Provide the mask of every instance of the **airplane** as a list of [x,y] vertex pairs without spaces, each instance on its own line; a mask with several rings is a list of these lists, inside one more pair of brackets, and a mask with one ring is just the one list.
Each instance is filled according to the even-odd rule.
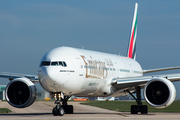
[[[156,108],[163,108],[168,106],[175,100],[176,94],[176,90],[172,82],[176,81],[180,81],[180,74],[159,75],[151,76],[143,76],[143,74],[153,72],[176,69],[180,69],[180,66],[174,67],[162,68],[146,70],[142,70],[141,66],[136,60],[136,49],[137,21],[138,5],[139,4],[135,3],[135,7],[130,39],[127,56],[123,56],[88,50],[75,48],[71,47],[61,47],[55,48],[46,53],[41,59],[38,71],[38,75],[15,74],[13,73],[0,73],[0,77],[4,78],[8,78],[10,81],[7,86],[5,92],[7,102],[12,106],[19,108],[24,108],[29,106],[35,102],[36,98],[36,87],[34,83],[38,82],[44,89],[50,93],[50,97],[55,99],[56,106],[52,109],[52,114],[55,116],[62,116],[65,114],[73,114],[73,106],[67,104],[68,100],[71,96],[84,97],[113,97],[125,95],[130,94],[136,101],[137,105],[131,105],[131,114],[138,114],[139,112],[142,114],[148,114],[148,109],[147,105],[142,105],[141,94],[141,89],[145,89],[143,91],[144,98],[148,104]],[[134,92],[136,95],[135,97]]]

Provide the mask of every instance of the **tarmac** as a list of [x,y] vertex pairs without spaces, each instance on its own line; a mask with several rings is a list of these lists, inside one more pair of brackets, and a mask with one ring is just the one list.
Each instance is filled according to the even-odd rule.
[[66,114],[63,116],[53,116],[52,114],[52,110],[55,105],[53,101],[36,101],[34,104],[29,107],[25,108],[15,108],[11,106],[6,102],[0,102],[0,108],[7,108],[11,110],[13,112],[5,114],[0,114],[0,120],[33,120],[31,119],[40,120],[54,120],[58,119],[63,120],[118,120],[116,119],[121,120],[179,120],[180,118],[180,113],[149,113],[146,115],[139,114],[135,115],[133,115],[128,112],[118,112],[104,109],[96,107],[84,105],[81,105],[80,102],[68,102],[69,105],[73,105],[74,107],[74,114]]

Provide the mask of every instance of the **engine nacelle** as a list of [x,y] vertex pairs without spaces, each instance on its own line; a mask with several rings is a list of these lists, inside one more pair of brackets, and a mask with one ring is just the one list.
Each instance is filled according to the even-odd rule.
[[153,79],[146,83],[145,87],[144,88],[144,97],[147,103],[156,108],[163,108],[168,106],[175,100],[176,94],[176,90],[174,86],[171,81],[167,80],[169,79],[161,78],[153,78]]
[[10,82],[9,83],[6,88],[5,93],[7,102],[14,107],[20,108],[24,108],[30,106],[36,99],[36,88],[34,84],[35,83],[33,83],[27,78],[17,78],[15,79]]

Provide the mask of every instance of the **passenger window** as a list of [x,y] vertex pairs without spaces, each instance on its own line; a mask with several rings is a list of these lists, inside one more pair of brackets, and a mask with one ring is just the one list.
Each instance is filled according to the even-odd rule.
[[63,63],[65,68],[67,65],[64,61]]
[[51,66],[58,66],[58,62],[53,62],[52,61]]
[[62,66],[63,66],[63,64],[60,60],[59,62],[59,65]]
[[47,62],[47,60],[44,64],[44,66],[50,66],[50,62]]

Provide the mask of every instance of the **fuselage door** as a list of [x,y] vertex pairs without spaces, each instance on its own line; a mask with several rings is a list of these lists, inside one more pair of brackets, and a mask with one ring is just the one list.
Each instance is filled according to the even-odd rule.
[[79,71],[79,76],[83,76],[83,72],[84,74],[83,69],[83,62],[80,58],[76,58],[77,63]]

